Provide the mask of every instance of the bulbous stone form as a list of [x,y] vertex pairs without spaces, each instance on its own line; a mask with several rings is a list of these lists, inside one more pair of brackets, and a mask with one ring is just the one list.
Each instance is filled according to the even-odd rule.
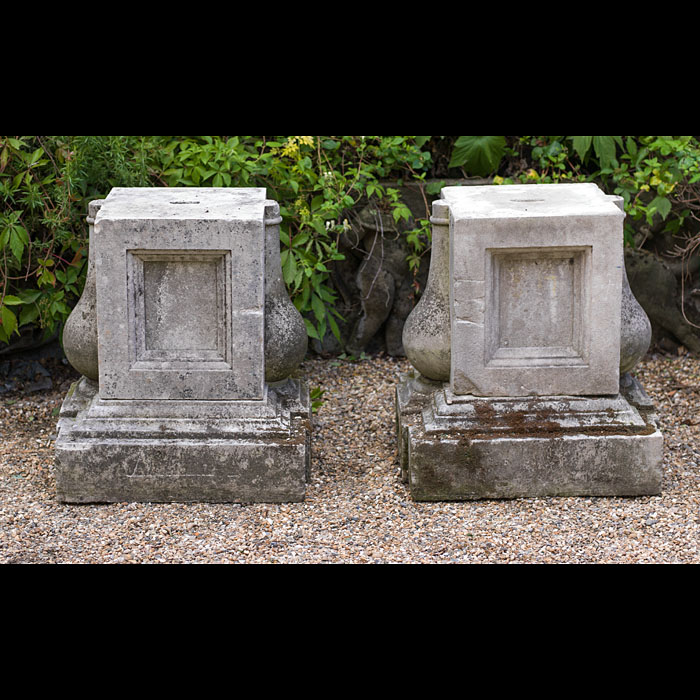
[[420,300],[407,319],[403,331],[403,343],[406,354],[411,363],[423,376],[436,381],[450,381],[451,353],[450,298],[449,230],[449,206],[440,200],[433,204],[433,215],[430,220],[432,224],[432,244],[430,270],[426,288]]
[[266,253],[265,312],[265,378],[267,382],[278,382],[288,378],[304,359],[308,345],[308,336],[303,318],[289,298],[282,276],[280,249],[280,229],[281,217],[278,203],[268,199],[265,206]]
[[620,371],[621,375],[630,371],[645,355],[650,345],[652,330],[650,320],[634,296],[629,285],[626,271],[623,272],[620,361]]
[[95,218],[104,201],[101,199],[90,202],[88,208],[89,242],[88,267],[84,289],[80,299],[69,316],[64,326],[63,335],[63,346],[66,357],[72,366],[81,374],[97,383],[99,377],[98,364],[98,344],[96,302],[96,288],[93,243]]
[[[625,266],[623,265],[623,277],[621,309],[620,375],[623,375],[631,370],[647,352],[651,341],[651,324],[647,315],[632,293],[628,279]],[[611,196],[617,206],[624,212],[624,201],[622,197],[616,196]]]

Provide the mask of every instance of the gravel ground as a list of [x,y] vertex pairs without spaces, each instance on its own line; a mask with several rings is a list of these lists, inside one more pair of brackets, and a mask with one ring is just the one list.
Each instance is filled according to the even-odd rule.
[[70,382],[65,376],[55,390],[0,395],[0,563],[691,563],[699,563],[700,506],[700,360],[685,356],[649,356],[637,369],[637,375],[659,408],[665,441],[663,495],[654,498],[555,498],[425,504],[413,502],[399,476],[394,430],[394,389],[399,375],[408,369],[408,363],[380,355],[354,364],[338,360],[307,359],[301,369],[311,386],[324,389],[323,404],[314,419],[312,475],[304,504],[162,504],[61,505],[55,499],[53,445],[58,408]]

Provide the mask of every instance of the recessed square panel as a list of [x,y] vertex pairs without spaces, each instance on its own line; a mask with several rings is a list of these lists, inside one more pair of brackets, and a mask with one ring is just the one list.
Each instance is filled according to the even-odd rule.
[[536,366],[545,363],[549,365],[579,365],[586,362],[586,311],[588,304],[583,281],[590,249],[487,250],[491,259],[489,285],[490,293],[489,314],[485,317],[487,338],[486,361],[488,366]]
[[230,329],[225,305],[227,270],[231,267],[226,251],[159,252],[129,251],[131,316],[133,320],[132,353],[135,362],[181,361],[202,362],[227,362],[227,345],[225,341]]

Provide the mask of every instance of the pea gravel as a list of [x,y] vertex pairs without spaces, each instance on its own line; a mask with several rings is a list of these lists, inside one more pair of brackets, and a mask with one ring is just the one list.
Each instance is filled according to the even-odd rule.
[[665,441],[663,495],[638,498],[555,498],[423,504],[413,502],[399,476],[394,429],[394,389],[399,375],[410,367],[406,361],[380,356],[353,363],[337,360],[309,359],[300,367],[310,384],[323,390],[323,404],[314,418],[312,476],[304,504],[154,504],[62,505],[56,501],[53,454],[57,410],[70,382],[50,391],[0,396],[0,563],[629,563],[699,563],[700,518],[700,360],[686,356],[649,356],[635,371],[659,409]]

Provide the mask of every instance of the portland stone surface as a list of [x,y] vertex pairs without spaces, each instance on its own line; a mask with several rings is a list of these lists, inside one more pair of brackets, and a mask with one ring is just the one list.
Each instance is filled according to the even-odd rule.
[[[449,222],[449,253],[436,256],[424,295],[431,301],[415,308],[404,330],[404,344],[415,371],[404,378],[396,390],[397,434],[402,474],[416,500],[457,500],[544,496],[657,494],[661,488],[662,439],[653,407],[638,381],[628,372],[649,346],[644,319],[628,322],[637,311],[624,274],[623,215],[618,198],[605,195],[594,183],[514,186],[448,187],[434,206],[433,224],[443,242],[445,222]],[[450,343],[439,364],[429,351],[432,331],[438,348]],[[437,303],[443,305],[437,314],[432,308]]]
[[[279,263],[279,207],[259,188],[114,188],[98,209],[90,242],[94,273],[94,318],[74,328],[96,328],[96,334],[76,331],[65,340],[68,359],[71,345],[96,344],[97,376],[84,376],[70,391],[61,409],[56,447],[58,500],[71,502],[134,501],[302,501],[310,465],[310,405],[307,385],[289,377],[303,358],[306,345],[305,324],[275,277],[275,263]],[[274,372],[266,372],[266,359],[274,358]]]

